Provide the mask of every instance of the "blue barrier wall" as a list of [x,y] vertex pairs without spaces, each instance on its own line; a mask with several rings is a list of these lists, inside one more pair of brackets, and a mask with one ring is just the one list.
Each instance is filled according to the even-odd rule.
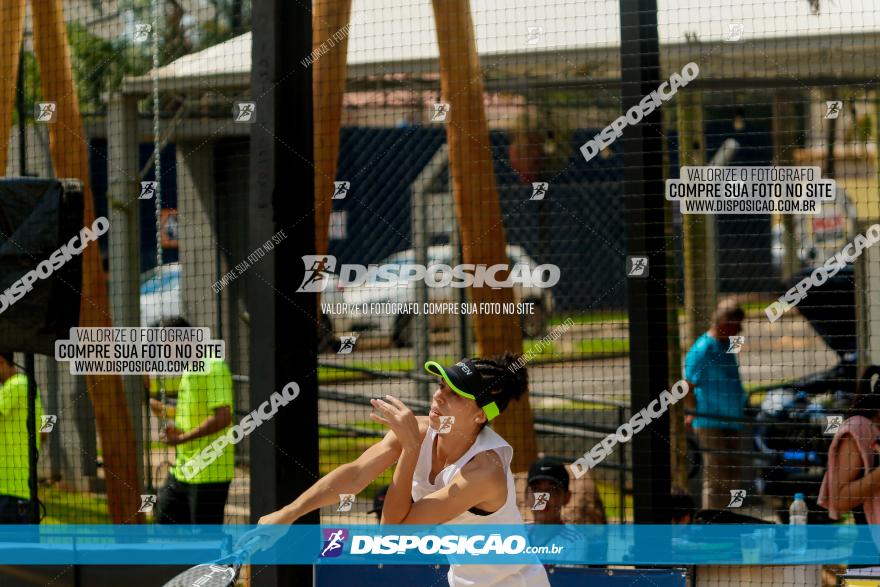
[[[362,587],[417,586],[439,586],[446,585],[446,574],[448,567],[444,565],[432,566],[391,565],[385,566],[368,566],[318,565],[316,569],[315,587],[334,587],[357,584]],[[629,570],[575,567],[551,567],[548,574],[552,587],[581,587],[585,585],[592,587],[686,587],[686,578],[684,569],[633,569]]]

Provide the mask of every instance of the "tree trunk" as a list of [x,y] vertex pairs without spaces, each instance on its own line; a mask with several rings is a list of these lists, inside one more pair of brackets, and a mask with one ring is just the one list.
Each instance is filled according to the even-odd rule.
[[[334,44],[331,50],[313,62],[314,161],[314,183],[316,255],[327,254],[329,244],[328,232],[334,182],[336,178],[339,151],[343,100],[346,84],[348,27],[350,20],[351,0],[315,0],[313,6],[313,48],[317,49],[330,38]],[[351,185],[351,197],[358,197],[359,190],[357,185]]]
[[[4,81],[0,86],[0,175],[5,175],[7,162],[9,142],[12,122],[12,114],[15,100],[16,84],[11,81],[17,79],[24,26],[25,8],[25,0],[4,0],[0,5],[0,36],[4,41],[0,55],[0,76]],[[23,133],[24,126],[23,121],[19,120],[19,131]]]
[[[49,125],[50,150],[56,177],[81,179],[83,183],[84,205],[83,224],[90,227],[95,218],[95,209],[90,186],[86,135],[80,114],[71,66],[70,52],[67,40],[61,0],[42,0],[32,4],[35,52],[39,63],[44,100],[56,102],[56,122]],[[139,514],[140,492],[137,476],[135,441],[121,378],[117,376],[86,376],[86,382],[94,406],[103,455],[110,515],[113,523],[143,522],[143,515]],[[80,322],[81,327],[111,327],[106,278],[103,268],[98,244],[94,243],[83,250]]]
[[[715,216],[708,214],[686,214],[682,216],[683,228],[683,240],[685,307],[687,312],[686,329],[688,347],[709,328],[714,309],[716,293],[715,232]],[[705,142],[703,132],[703,116],[701,95],[695,91],[678,95],[679,160],[681,166],[699,166],[705,164]]]
[[[450,158],[450,168],[456,212],[461,233],[464,264],[507,264],[506,241],[497,190],[488,127],[485,113],[482,76],[477,53],[469,0],[432,0],[438,38],[442,101],[451,105],[446,121]],[[535,460],[537,452],[532,415],[528,395],[512,403],[502,416],[497,418],[493,426],[514,448],[512,470],[525,470]],[[522,353],[522,340],[518,316],[475,314],[474,321],[479,356],[487,357],[509,351],[518,355]],[[486,302],[513,303],[513,291],[508,288],[493,290],[489,287],[471,288],[472,302],[478,304]]]

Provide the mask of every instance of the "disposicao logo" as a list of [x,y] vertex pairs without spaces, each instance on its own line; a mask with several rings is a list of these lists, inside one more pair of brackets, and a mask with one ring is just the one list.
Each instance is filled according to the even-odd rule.
[[322,558],[331,558],[338,557],[343,551],[344,544],[349,535],[347,529],[333,528],[331,529],[322,529],[324,539],[320,556]]
[[[330,275],[337,275],[339,287],[352,287],[384,288],[404,286],[413,281],[423,280],[428,287],[436,288],[451,287],[455,288],[482,287],[487,286],[494,289],[512,287],[517,284],[527,287],[550,288],[559,282],[561,273],[558,266],[551,264],[543,264],[531,269],[526,263],[518,263],[512,266],[505,264],[486,265],[462,264],[452,266],[444,264],[433,264],[427,267],[420,264],[388,264],[380,265],[342,264],[336,273],[336,257],[329,255],[304,255],[305,276],[297,292],[320,292],[325,290]],[[507,278],[499,281],[498,274],[509,272]]]
[[58,270],[75,256],[82,254],[89,243],[97,241],[99,237],[107,233],[110,227],[110,221],[105,217],[97,217],[90,227],[84,227],[66,243],[62,245],[50,255],[48,259],[42,261],[36,266],[10,285],[4,292],[0,293],[0,313],[5,311],[29,292],[34,289],[34,284],[38,279],[43,280],[50,278],[54,272]]

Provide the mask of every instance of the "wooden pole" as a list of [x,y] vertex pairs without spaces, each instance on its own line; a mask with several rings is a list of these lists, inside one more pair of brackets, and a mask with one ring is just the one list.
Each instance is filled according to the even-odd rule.
[[[792,94],[777,90],[773,97],[773,122],[772,126],[773,140],[773,165],[778,166],[790,166],[794,164],[794,151],[797,146],[797,121],[794,109],[794,98]],[[785,252],[782,265],[781,278],[785,284],[789,284],[799,268],[799,261],[797,253],[798,246],[795,233],[795,216],[790,214],[775,214],[774,222],[782,225]]]
[[[4,0],[0,5],[0,37],[3,41],[0,47],[0,108],[0,177],[6,174],[8,151],[16,86],[17,71],[19,67],[20,54],[24,29],[25,7],[25,0]],[[24,128],[23,121],[19,120],[20,130]]]
[[[667,348],[670,377],[669,385],[671,386],[683,377],[681,361],[681,348],[678,292],[679,290],[673,215],[673,205],[667,205],[664,209],[665,251],[667,306]],[[684,402],[679,402],[670,406],[670,451],[672,484],[687,489],[688,485],[688,472],[690,464],[687,453],[687,432],[685,424]],[[668,177],[669,161],[669,151],[667,139],[663,139],[663,163],[664,177]]]
[[[683,218],[684,275],[687,345],[689,346],[708,329],[714,309],[716,292],[715,233],[715,217],[710,214],[685,214]],[[690,90],[677,95],[679,142],[679,160],[681,166],[699,166],[705,164],[705,141],[703,131],[702,99],[699,90]]]
[[[333,43],[332,48],[313,63],[314,159],[316,254],[323,255],[328,251],[328,234],[330,215],[332,208],[333,183],[336,178],[339,151],[343,98],[346,86],[348,26],[350,22],[351,0],[314,0],[312,15],[313,37],[313,49],[317,49],[324,43],[325,47]],[[359,187],[353,184],[350,189],[356,195]]]
[[[468,264],[507,264],[506,241],[497,190],[484,103],[483,81],[476,46],[469,0],[432,0],[438,38],[442,101],[451,105],[446,120],[454,201],[462,239],[463,263]],[[510,404],[504,414],[495,420],[493,428],[514,447],[512,468],[515,472],[525,470],[536,458],[537,452],[531,408],[527,396]],[[487,315],[477,313],[474,318],[478,355],[486,357],[508,351],[518,354],[522,353],[522,340],[518,315]],[[493,290],[489,287],[471,288],[472,303],[496,302],[513,303],[513,291],[508,288]]]
[[[56,177],[81,179],[83,183],[84,205],[83,224],[90,227],[95,218],[95,209],[89,180],[88,145],[79,109],[63,15],[62,0],[40,0],[32,3],[34,26],[34,46],[40,68],[43,100],[56,102],[56,122],[49,125],[50,150]],[[101,440],[110,514],[113,523],[143,522],[143,515],[138,513],[140,503],[135,440],[121,378],[117,376],[86,376],[86,383],[94,406],[98,430]],[[111,327],[106,278],[97,244],[85,248],[82,257],[83,278],[81,290],[80,327]]]

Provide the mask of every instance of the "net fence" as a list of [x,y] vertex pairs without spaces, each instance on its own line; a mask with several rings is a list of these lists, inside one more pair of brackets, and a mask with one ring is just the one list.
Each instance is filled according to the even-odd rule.
[[[535,524],[784,523],[806,511],[809,524],[873,524],[880,351],[880,254],[872,246],[880,236],[878,77],[879,8],[868,0],[699,3],[567,1],[312,3],[313,51],[294,65],[313,74],[314,153],[283,145],[285,156],[314,168],[314,187],[271,197],[315,203],[307,218],[259,237],[249,234],[261,164],[252,160],[252,138],[272,135],[274,115],[285,110],[251,86],[254,5],[248,0],[7,1],[0,9],[0,137],[0,226],[0,350],[12,354],[0,359],[0,515],[10,522],[52,524],[125,523],[251,523],[269,512],[251,511],[252,444],[286,457],[311,484],[359,457],[389,432],[371,398],[397,397],[419,417],[422,484],[480,469],[470,445],[497,432],[501,469],[513,478],[518,516]],[[276,446],[259,428],[296,398],[292,387],[278,388],[267,405],[252,402],[250,359],[274,347],[250,327],[257,290],[301,312],[307,304],[276,289],[272,271],[302,275],[300,291],[318,293],[318,469],[301,466],[298,446]],[[319,509],[322,524],[379,523],[394,466]],[[294,256],[276,252],[313,217],[318,230],[313,249]],[[670,463],[659,480],[670,499],[647,496],[639,480],[658,474],[647,438]],[[633,7],[656,25],[659,54],[630,27]],[[833,584],[846,568],[817,565],[794,584]],[[660,367],[669,379],[644,402],[632,390]],[[70,327],[128,330],[127,340],[99,341]],[[769,564],[759,574],[717,580],[778,585],[782,581]],[[488,492],[460,516],[496,511],[506,503]],[[650,48],[636,56],[620,57],[623,38]],[[656,62],[660,77],[648,83],[634,70]],[[662,180],[664,193],[637,193],[652,177]],[[37,388],[29,421],[28,370]],[[33,475],[28,438],[40,452]],[[211,356],[211,343],[223,345],[222,359]],[[643,504],[662,505],[662,521]],[[648,306],[648,323],[632,312]]]

